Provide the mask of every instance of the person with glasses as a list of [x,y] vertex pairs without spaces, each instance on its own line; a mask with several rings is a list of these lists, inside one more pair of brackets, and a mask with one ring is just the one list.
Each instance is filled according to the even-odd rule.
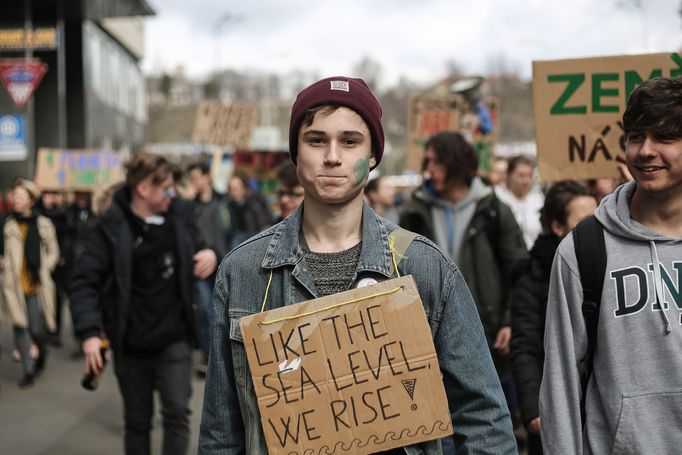
[[289,161],[287,161],[279,167],[277,172],[278,188],[276,193],[277,199],[277,205],[280,211],[280,214],[273,224],[276,224],[286,218],[297,209],[304,199],[304,190],[298,179],[296,172],[296,167]]
[[123,400],[125,453],[131,455],[149,454],[155,390],[159,392],[163,418],[163,454],[185,454],[188,448],[192,361],[192,346],[195,335],[194,308],[194,279],[205,279],[214,272],[217,262],[216,252],[207,248],[195,222],[192,202],[175,198],[175,182],[179,173],[174,165],[162,156],[142,152],[133,157],[127,165],[126,185],[115,193],[111,207],[100,217],[90,231],[72,277],[70,291],[71,308],[75,330],[83,345],[86,371],[98,373],[104,368],[101,354],[102,336],[106,335],[111,342],[115,372]]

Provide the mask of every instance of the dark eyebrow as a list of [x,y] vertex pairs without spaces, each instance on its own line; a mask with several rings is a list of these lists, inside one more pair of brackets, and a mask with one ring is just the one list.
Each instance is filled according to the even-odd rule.
[[304,138],[306,136],[313,136],[322,135],[326,136],[326,134],[324,131],[316,130],[309,130],[303,133]]
[[360,136],[364,137],[365,135],[360,131],[354,130],[350,130],[348,131],[342,131],[341,134],[343,136]]

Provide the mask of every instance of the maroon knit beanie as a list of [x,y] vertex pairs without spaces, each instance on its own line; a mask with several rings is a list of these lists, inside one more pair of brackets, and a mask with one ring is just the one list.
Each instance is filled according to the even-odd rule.
[[292,107],[289,134],[290,155],[293,162],[297,164],[298,144],[299,131],[307,110],[318,106],[330,104],[343,106],[351,109],[361,116],[367,125],[371,136],[371,148],[376,160],[375,168],[381,160],[384,148],[384,134],[381,122],[382,110],[379,103],[363,79],[339,76],[326,78],[314,83],[301,91],[298,95]]

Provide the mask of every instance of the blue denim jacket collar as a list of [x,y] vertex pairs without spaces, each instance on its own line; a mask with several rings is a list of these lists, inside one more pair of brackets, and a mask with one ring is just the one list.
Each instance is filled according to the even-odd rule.
[[[379,273],[390,279],[393,272],[391,254],[388,239],[390,232],[385,220],[381,220],[365,202],[363,206],[362,227],[362,238],[363,242],[357,268],[358,273],[366,271]],[[301,227],[304,207],[304,202],[296,211],[277,226],[268,247],[262,263],[262,268],[271,269],[287,265],[297,265],[303,257],[303,252],[299,240],[299,235]]]

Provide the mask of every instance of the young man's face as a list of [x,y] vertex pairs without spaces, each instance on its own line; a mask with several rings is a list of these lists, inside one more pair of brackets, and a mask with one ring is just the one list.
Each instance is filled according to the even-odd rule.
[[426,170],[429,174],[432,187],[439,194],[443,194],[448,190],[449,186],[447,175],[447,170],[445,166],[439,162],[436,152],[432,148],[428,148],[425,150]]
[[300,185],[296,185],[292,187],[281,184],[277,192],[277,200],[281,215],[282,218],[286,218],[300,205],[304,198],[304,188]]
[[370,200],[374,203],[380,204],[384,206],[389,207],[393,205],[395,201],[396,190],[392,184],[385,178],[380,178],[375,192],[371,192],[369,195]]
[[656,139],[649,133],[635,131],[627,133],[626,154],[626,161],[627,167],[637,184],[638,191],[641,190],[656,196],[675,197],[682,199],[682,139],[666,141],[660,141]]
[[138,193],[151,212],[159,215],[167,212],[172,201],[176,194],[175,189],[175,183],[172,175],[169,175],[166,179],[159,184],[154,184],[152,181],[151,176],[141,182],[137,187]]
[[557,220],[553,220],[552,223],[551,228],[554,233],[561,238],[565,237],[581,221],[595,212],[597,207],[597,202],[595,198],[591,196],[576,196],[567,204],[567,216],[566,223],[562,224]]
[[191,184],[196,190],[198,193],[202,193],[211,187],[211,180],[210,175],[201,173],[203,172],[199,169],[194,169],[188,173],[189,180]]
[[508,165],[506,161],[500,160],[496,160],[493,164],[491,169],[488,175],[488,179],[493,186],[497,186],[505,181],[507,176],[507,169]]
[[532,179],[534,167],[527,164],[518,164],[511,173],[508,174],[507,181],[508,188],[516,197],[523,198],[528,194],[532,185]]
[[231,177],[228,182],[228,193],[231,199],[237,202],[241,202],[246,198],[247,194],[247,189],[243,182],[240,178],[236,177]]
[[311,125],[302,125],[299,131],[298,144],[297,175],[307,197],[330,205],[341,204],[362,196],[362,190],[369,174],[370,167],[374,166],[376,160],[371,154],[371,138],[369,130],[363,119],[353,110],[342,107],[331,112],[323,110],[316,114]]

